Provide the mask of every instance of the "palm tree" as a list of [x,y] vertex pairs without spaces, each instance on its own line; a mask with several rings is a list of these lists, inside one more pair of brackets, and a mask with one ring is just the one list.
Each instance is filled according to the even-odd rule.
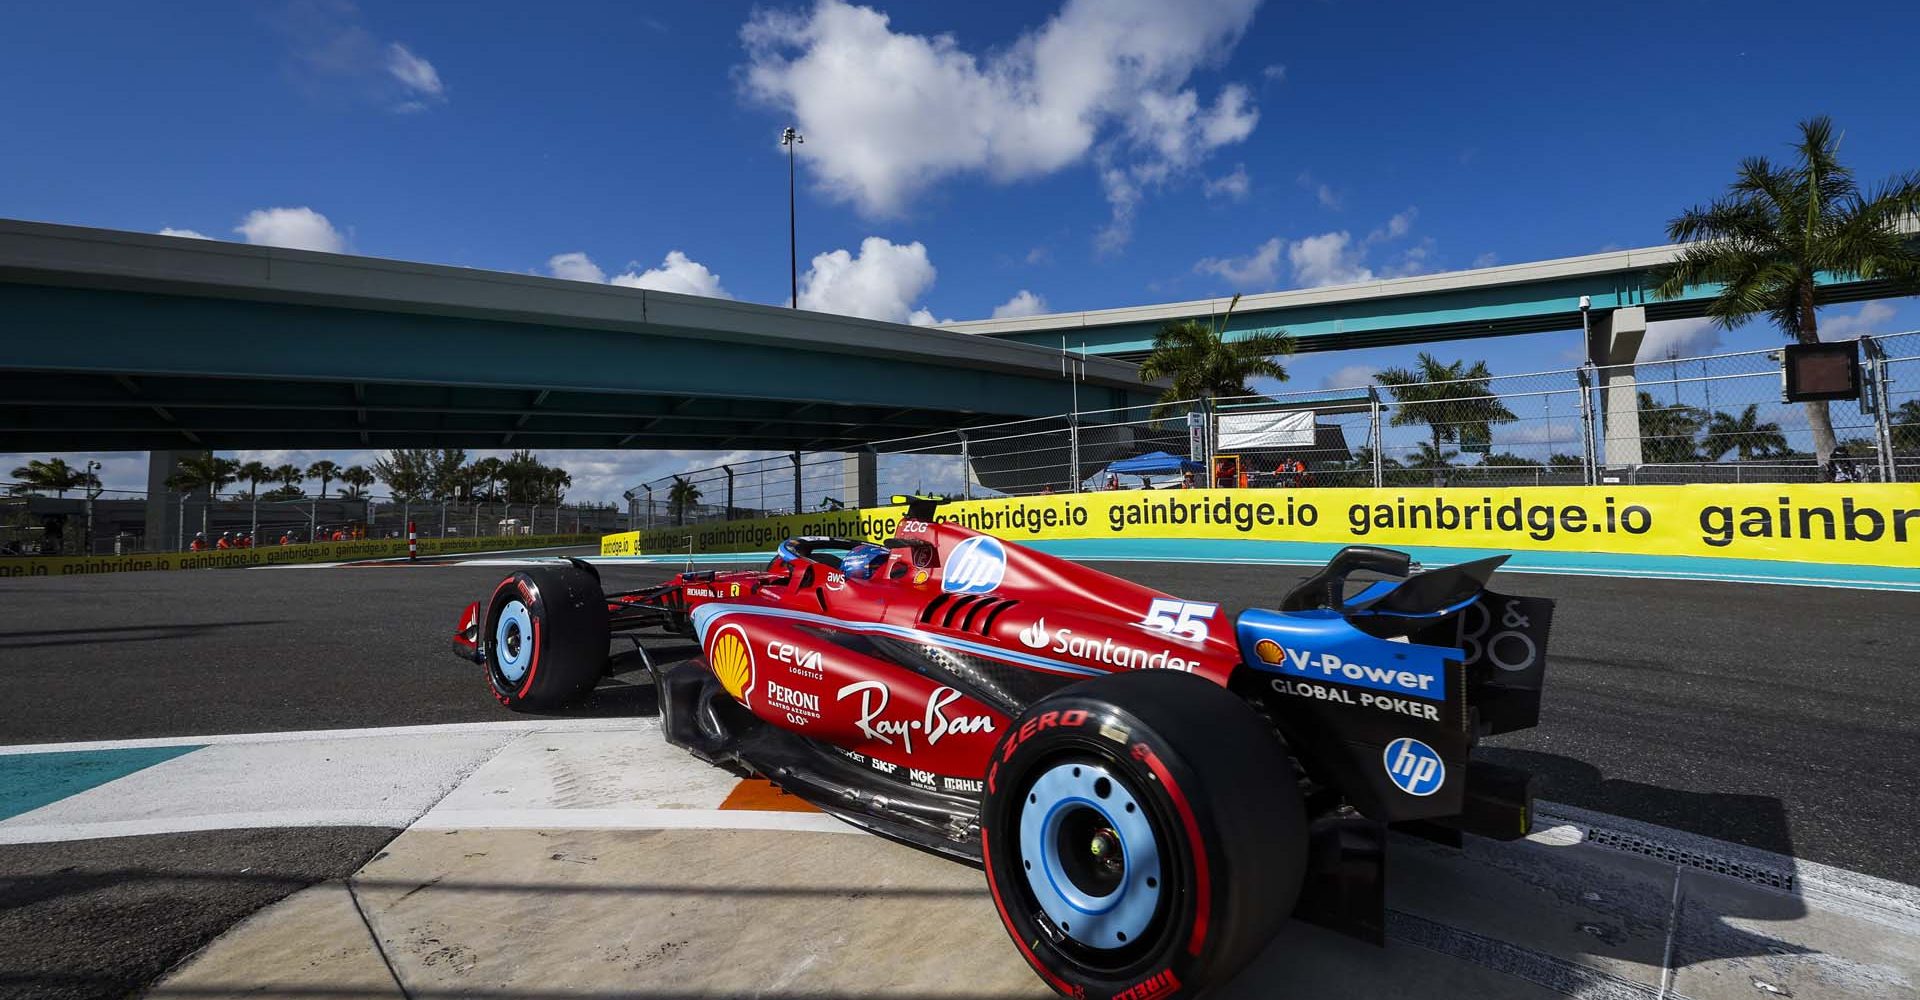
[[[1661,298],[1677,297],[1693,286],[1717,284],[1721,290],[1708,306],[1708,315],[1728,330],[1764,313],[1783,334],[1802,344],[1818,344],[1816,276],[1822,273],[1839,280],[1885,280],[1899,292],[1920,291],[1920,256],[1900,228],[1910,215],[1920,211],[1920,171],[1898,175],[1863,194],[1849,170],[1837,160],[1838,141],[1829,118],[1821,116],[1800,123],[1800,140],[1794,144],[1795,162],[1779,166],[1760,156],[1743,160],[1726,195],[1708,205],[1692,207],[1668,224],[1669,239],[1687,244],[1676,261],[1665,271],[1654,292]],[[1824,470],[1836,443],[1827,401],[1808,401],[1805,405],[1818,462]]]
[[[1428,352],[1421,352],[1413,369],[1387,368],[1375,375],[1379,383],[1387,388],[1398,404],[1390,421],[1391,426],[1427,425],[1431,437],[1422,454],[1440,456],[1443,443],[1460,442],[1464,446],[1491,445],[1491,424],[1516,421],[1517,417],[1493,394],[1490,383],[1493,376],[1485,361],[1476,361],[1469,367],[1463,359],[1444,364]],[[1420,465],[1434,468],[1434,486],[1444,484],[1443,465]]]
[[335,462],[328,460],[319,460],[310,464],[305,471],[306,477],[318,479],[321,484],[319,499],[326,499],[328,487],[333,480],[340,478],[342,470]]
[[283,488],[280,492],[283,496],[289,491],[293,491],[292,495],[297,497],[304,494],[298,491],[305,478],[304,470],[296,464],[288,463],[274,467],[270,470],[272,478],[282,483]]
[[257,497],[260,483],[276,479],[273,469],[258,461],[249,461],[235,468],[235,480],[249,483],[248,499]]
[[62,499],[66,490],[99,485],[98,477],[90,472],[70,466],[64,459],[55,457],[47,460],[30,460],[26,465],[12,469],[11,476],[21,484],[31,490],[52,490]]
[[1655,464],[1685,464],[1714,459],[1703,454],[1699,439],[1700,432],[1709,425],[1709,413],[1699,408],[1682,404],[1661,404],[1649,392],[1641,391],[1637,393],[1639,422],[1643,462]]
[[203,489],[207,491],[208,501],[203,507],[202,535],[209,529],[210,509],[213,500],[219,492],[235,481],[239,463],[232,459],[218,457],[209,451],[180,459],[174,472],[165,481],[169,489],[187,492]]
[[1218,325],[1191,319],[1167,324],[1156,335],[1151,353],[1139,366],[1139,376],[1144,383],[1167,378],[1172,382],[1152,411],[1155,418],[1164,415],[1173,403],[1200,398],[1253,395],[1248,381],[1259,376],[1285,382],[1289,375],[1284,367],[1272,358],[1292,354],[1295,342],[1283,331],[1251,333],[1228,340],[1225,334],[1226,322],[1239,298],[1236,294]]
[[668,497],[676,526],[683,525],[688,508],[698,501],[703,494],[697,485],[681,477],[675,477],[673,485],[670,489]]
[[476,478],[476,485],[483,482],[486,487],[484,497],[489,501],[497,500],[497,485],[502,476],[503,464],[498,458],[488,457],[477,460],[471,467]]
[[342,497],[357,498],[364,496],[367,489],[376,481],[375,476],[363,466],[355,465],[338,472],[338,478],[344,485]]
[[1701,451],[1701,456],[1716,462],[1730,450],[1736,451],[1741,461],[1777,454],[1787,450],[1787,441],[1778,423],[1760,421],[1757,416],[1757,404],[1749,404],[1737,417],[1724,412],[1713,412],[1708,421],[1706,435]]

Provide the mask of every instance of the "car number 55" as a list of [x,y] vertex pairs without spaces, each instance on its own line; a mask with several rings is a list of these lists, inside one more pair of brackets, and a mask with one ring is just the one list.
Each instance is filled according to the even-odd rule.
[[1209,634],[1209,623],[1217,613],[1219,605],[1213,603],[1189,602],[1170,599],[1155,599],[1151,603],[1148,613],[1139,625],[1161,633],[1194,641],[1205,641]]

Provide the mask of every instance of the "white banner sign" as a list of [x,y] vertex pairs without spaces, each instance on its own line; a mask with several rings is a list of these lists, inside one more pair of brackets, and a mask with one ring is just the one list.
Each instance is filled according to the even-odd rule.
[[1316,443],[1314,414],[1310,411],[1271,411],[1259,413],[1223,414],[1219,417],[1219,450],[1227,452],[1289,448],[1312,448]]

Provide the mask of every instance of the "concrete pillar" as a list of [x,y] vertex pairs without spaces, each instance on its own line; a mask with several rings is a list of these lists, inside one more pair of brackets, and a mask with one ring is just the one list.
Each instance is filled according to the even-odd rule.
[[872,449],[864,448],[846,453],[843,463],[842,501],[851,505],[865,508],[878,506],[877,483],[877,454]]
[[1603,468],[1616,469],[1638,465],[1643,462],[1635,363],[1646,329],[1645,307],[1626,307],[1595,315],[1590,319],[1588,337],[1588,357],[1598,370],[1600,394],[1600,464]]
[[186,451],[151,451],[149,455],[149,463],[144,531],[144,549],[149,552],[173,550],[177,547],[180,536],[181,504],[179,494],[166,486],[166,480],[174,473],[178,460],[193,453]]

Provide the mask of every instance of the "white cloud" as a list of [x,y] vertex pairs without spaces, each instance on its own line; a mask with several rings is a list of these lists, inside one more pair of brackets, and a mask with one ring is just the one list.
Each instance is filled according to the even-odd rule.
[[1881,301],[1870,301],[1862,304],[1858,312],[1852,315],[1836,315],[1818,319],[1818,329],[1821,339],[1831,341],[1853,338],[1863,334],[1874,334],[1891,332],[1886,325],[1895,318],[1897,311],[1894,306]]
[[1671,352],[1677,356],[1685,356],[1707,352],[1721,345],[1721,331],[1713,321],[1707,318],[1696,318],[1649,322],[1637,355],[1639,362],[1665,360]]
[[175,237],[198,239],[212,239],[206,235],[195,230],[165,227],[157,234]]
[[1385,225],[1369,234],[1368,242],[1382,242],[1402,238],[1408,234],[1418,213],[1416,206],[1409,208],[1392,216]]
[[992,312],[992,318],[1014,318],[1038,315],[1048,312],[1049,308],[1044,296],[1037,294],[1025,289],[1021,290],[1006,302],[996,306]]
[[697,261],[692,260],[679,250],[671,250],[658,267],[636,274],[631,271],[611,279],[611,284],[685,294],[726,299],[735,298],[722,287],[719,276]]
[[1195,264],[1195,272],[1215,274],[1239,291],[1263,291],[1272,287],[1277,279],[1279,261],[1283,248],[1282,241],[1277,237],[1264,242],[1250,255],[1234,258],[1205,258]]
[[1497,265],[1499,261],[1499,257],[1496,253],[1489,251],[1481,254],[1475,257],[1471,265],[1472,268],[1479,269],[1489,268]]
[[1321,381],[1321,389],[1341,389],[1363,387],[1372,384],[1377,370],[1376,366],[1356,363],[1343,366],[1327,374]]
[[1258,0],[1213,0],[1175,5],[1139,0],[1070,0],[1047,22],[988,55],[967,52],[951,34],[928,36],[894,32],[885,13],[835,0],[819,0],[808,13],[760,11],[740,31],[749,57],[741,80],[748,95],[790,112],[809,139],[804,160],[829,194],[877,217],[902,212],[917,192],[948,176],[976,172],[1002,183],[1049,174],[1094,156],[1113,212],[1102,246],[1124,245],[1140,194],[1203,160],[1214,149],[1244,140],[1259,121],[1246,87],[1231,83],[1205,104],[1187,82],[1198,68],[1223,61],[1249,25]]
[[1306,288],[1367,281],[1374,279],[1374,272],[1363,264],[1364,251],[1354,246],[1351,235],[1344,230],[1309,237],[1296,241],[1288,247],[1287,255],[1297,284]]
[[562,279],[600,283],[606,280],[604,271],[583,252],[570,252],[553,255],[549,259],[547,265],[549,274],[553,277]]
[[387,49],[387,71],[407,89],[422,98],[444,99],[445,88],[436,69],[430,62],[414,53],[406,46],[398,42],[391,42]]
[[798,306],[802,309],[888,321],[928,325],[936,322],[928,310],[914,308],[914,303],[933,283],[937,274],[923,243],[895,244],[881,237],[863,239],[857,256],[843,249],[816,255],[801,280]]
[[1276,63],[1267,65],[1262,71],[1262,75],[1265,80],[1272,82],[1284,82],[1287,76],[1287,69],[1285,65],[1280,63]]
[[290,208],[280,207],[255,210],[249,213],[235,230],[250,244],[337,253],[346,252],[347,240],[325,216],[307,207]]
[[1316,194],[1317,201],[1324,207],[1336,211],[1341,209],[1343,204],[1341,196],[1325,183],[1317,185]]
[[1203,194],[1208,198],[1225,197],[1236,201],[1245,199],[1250,191],[1250,179],[1243,164],[1237,164],[1233,172],[1218,178],[1207,179],[1203,185]]
[[367,28],[357,6],[349,0],[289,0],[274,17],[291,50],[293,80],[313,98],[326,101],[350,100],[382,106],[396,113],[415,113],[447,100],[447,87],[433,64],[399,41],[383,41]]

